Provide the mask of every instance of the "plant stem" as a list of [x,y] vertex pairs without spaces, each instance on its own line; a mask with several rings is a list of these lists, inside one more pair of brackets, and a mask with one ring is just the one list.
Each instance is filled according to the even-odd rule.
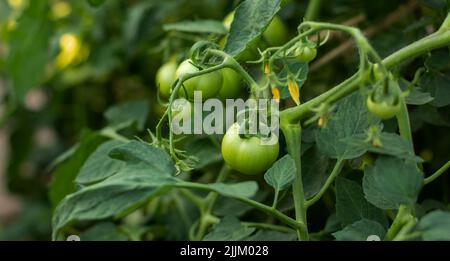
[[304,18],[304,20],[310,21],[312,20],[316,20],[321,6],[322,0],[310,0],[307,7]]
[[342,169],[343,166],[345,161],[343,160],[337,160],[337,161],[331,173],[327,179],[325,183],[318,193],[312,198],[309,201],[308,199],[305,203],[307,209],[308,208],[312,205],[316,203],[323,195],[327,190],[329,187],[333,182]]
[[[200,211],[200,218],[199,229],[195,239],[201,240],[204,236],[208,228],[212,223],[210,222],[214,219],[212,214],[216,200],[217,202],[218,195],[215,191],[210,191],[204,200],[202,205],[199,207]],[[231,169],[229,168],[227,164],[224,164],[220,171],[218,177],[217,175],[216,184],[224,181],[228,175]]]
[[299,123],[297,124],[287,123],[281,122],[281,128],[284,134],[286,140],[287,148],[289,154],[293,159],[295,163],[296,169],[296,176],[292,186],[295,211],[296,221],[300,223],[305,224],[305,229],[297,231],[299,240],[309,240],[308,232],[307,227],[307,216],[306,211],[302,177],[301,170],[301,127]]
[[295,233],[296,231],[288,227],[277,225],[265,223],[249,222],[242,222],[243,225],[250,227],[254,227],[258,228],[267,229],[284,233]]
[[439,169],[434,173],[428,177],[424,179],[424,183],[425,185],[430,183],[436,179],[440,176],[445,173],[446,170],[450,168],[450,161],[449,161],[445,164]]
[[414,227],[417,223],[417,219],[411,216],[411,217],[403,226],[397,234],[392,240],[393,241],[401,241],[406,240],[410,237],[407,236],[411,235],[409,233]]
[[[238,195],[226,194],[227,197],[232,198],[251,206],[265,213],[274,217],[292,228],[300,230],[304,230],[304,224],[296,221],[288,216],[279,211],[268,206],[251,199],[244,197]],[[175,186],[180,188],[197,189],[217,192],[218,194],[223,195],[221,192],[216,190],[205,184],[184,181],[177,184]]]
[[411,148],[414,148],[409,118],[409,115],[406,103],[403,97],[400,101],[401,103],[401,109],[397,116],[397,124],[398,122],[400,136],[401,136],[407,140],[410,144]]
[[400,206],[397,214],[396,217],[390,227],[385,236],[385,240],[393,240],[398,233],[405,224],[405,221],[410,214],[410,208],[404,205]]

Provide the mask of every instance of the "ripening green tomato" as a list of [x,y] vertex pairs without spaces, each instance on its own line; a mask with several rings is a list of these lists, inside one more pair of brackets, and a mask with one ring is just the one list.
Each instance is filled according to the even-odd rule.
[[297,51],[298,55],[297,54],[297,59],[302,62],[310,62],[316,58],[317,52],[316,48],[306,46]]
[[221,70],[223,81],[222,86],[219,93],[219,97],[222,99],[230,99],[239,97],[242,92],[241,83],[241,77],[237,72],[230,68],[225,68]]
[[400,112],[401,106],[401,90],[396,80],[390,77],[386,83],[386,81],[382,81],[377,84],[367,98],[367,106],[368,110],[379,118],[384,120],[389,119],[395,116]]
[[173,83],[176,79],[176,75],[177,65],[175,61],[169,61],[161,66],[158,70],[156,74],[156,83],[159,89],[159,92],[162,97],[167,98],[171,95],[170,94],[171,87]]
[[[218,71],[213,72],[209,73],[195,77],[189,79],[183,83],[184,87],[179,89],[179,95],[182,97],[188,96],[187,99],[192,100],[194,99],[194,91],[201,91],[203,100],[211,98],[217,95],[221,88],[223,80],[222,74]],[[200,70],[190,62],[192,61],[188,59],[181,63],[176,71],[176,78],[177,78],[184,74],[191,73],[195,73]]]
[[388,103],[387,101],[375,102],[372,97],[372,95],[369,95],[367,99],[367,106],[369,111],[379,118],[383,120],[389,119],[395,116],[399,113],[401,108],[399,102],[394,104]]
[[286,27],[282,21],[278,16],[274,16],[272,20],[266,29],[263,34],[263,36],[267,43],[271,46],[280,46],[284,44],[287,40],[288,34]]
[[239,135],[239,130],[240,128],[238,123],[234,123],[227,131],[222,141],[222,154],[225,161],[230,167],[244,174],[251,175],[261,174],[267,170],[277,159],[279,151],[279,144],[276,137],[272,136],[273,142],[266,145],[260,137],[254,136],[248,138],[244,138]]

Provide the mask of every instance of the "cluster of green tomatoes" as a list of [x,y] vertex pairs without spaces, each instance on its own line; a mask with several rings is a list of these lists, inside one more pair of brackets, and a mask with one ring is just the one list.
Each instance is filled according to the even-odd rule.
[[[222,154],[225,161],[230,167],[242,173],[251,175],[256,174],[260,174],[267,170],[278,157],[279,151],[279,142],[267,144],[262,141],[262,137],[258,135],[244,135],[240,133],[241,127],[236,121],[226,132],[222,141]],[[194,100],[194,92],[199,91],[202,93],[202,99],[218,98],[222,100],[241,98],[243,94],[242,78],[235,70],[228,68],[223,69],[200,75],[189,79],[183,82],[182,88],[179,88],[177,95],[184,98],[189,101]],[[156,81],[159,97],[168,100],[171,94],[173,84],[181,75],[196,73],[203,69],[197,67],[190,59],[186,59],[178,65],[176,59],[172,58],[159,68],[156,75]],[[275,16],[260,38],[242,54],[237,59],[240,63],[257,59],[258,48],[263,49],[270,46],[282,46],[288,39],[288,31],[280,18]],[[302,62],[310,62],[316,57],[317,53],[316,47],[311,43],[305,43],[295,51],[297,59]],[[229,30],[232,25],[234,17],[234,11],[226,16],[223,22],[224,26]],[[184,105],[189,108],[180,108],[181,113],[191,112],[192,104],[188,102]],[[223,47],[225,38],[219,44]]]

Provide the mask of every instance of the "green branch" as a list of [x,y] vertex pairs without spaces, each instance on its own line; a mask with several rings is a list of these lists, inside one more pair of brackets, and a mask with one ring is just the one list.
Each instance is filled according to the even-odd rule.
[[337,161],[331,173],[327,179],[325,183],[320,190],[314,197],[309,200],[308,199],[305,203],[306,207],[307,208],[311,206],[317,202],[323,195],[327,190],[329,187],[333,182],[337,176],[341,171],[345,161],[343,160],[337,160]]
[[443,174],[446,173],[444,172],[450,168],[450,161],[449,161],[445,164],[438,170],[433,174],[428,177],[424,179],[424,183],[425,185],[430,183],[439,177]]
[[295,229],[304,231],[305,225],[293,219],[279,211],[268,206],[251,199],[245,197],[234,195],[226,194],[222,194],[221,192],[214,189],[205,184],[184,181],[175,185],[176,187],[181,188],[197,189],[216,192],[221,195],[238,200],[239,201],[251,206],[269,215],[274,217],[285,224]]
[[[281,112],[280,117],[292,122],[303,119],[311,113],[312,113],[312,109],[323,103],[331,103],[346,96],[359,88],[362,78],[360,77],[358,72],[340,84],[326,92],[303,104],[295,107],[290,108]],[[388,69],[399,65],[409,59],[411,59],[437,48],[443,47],[450,44],[450,26],[444,26],[437,32],[401,49],[382,60],[383,65]],[[446,21],[450,21],[450,13],[447,17]]]

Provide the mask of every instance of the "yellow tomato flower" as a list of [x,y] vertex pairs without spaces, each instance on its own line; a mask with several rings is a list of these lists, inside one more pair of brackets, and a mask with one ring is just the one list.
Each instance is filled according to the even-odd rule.
[[78,36],[77,36],[73,34],[67,33],[63,35],[62,35],[59,42],[60,48],[61,50],[56,59],[56,63],[57,67],[61,69],[66,67],[76,61],[77,57],[80,53],[81,48],[82,50],[81,41]]

